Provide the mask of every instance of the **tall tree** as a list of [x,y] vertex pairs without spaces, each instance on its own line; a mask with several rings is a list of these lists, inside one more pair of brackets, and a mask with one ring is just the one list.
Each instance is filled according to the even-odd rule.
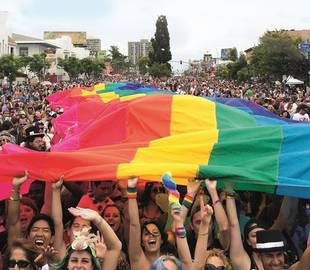
[[138,61],[138,66],[140,74],[144,75],[148,72],[149,64],[150,61],[148,57],[141,57]]
[[39,54],[34,54],[29,60],[28,65],[29,63],[29,70],[36,74],[39,78],[43,75],[44,75],[46,69],[50,67],[50,63],[46,60],[46,54],[42,54],[38,55]]
[[0,58],[0,73],[1,73],[9,79],[10,87],[12,90],[12,84],[15,79],[16,79],[16,75],[18,71],[18,70],[21,66],[20,62],[12,55],[5,55],[1,57]]
[[114,72],[119,73],[125,72],[127,68],[128,70],[129,65],[128,61],[125,60],[127,60],[127,56],[124,55],[120,52],[118,47],[116,46],[111,46],[111,48],[109,51],[112,59],[111,60],[111,64]]
[[285,31],[271,31],[265,33],[260,39],[260,44],[253,49],[251,60],[251,64],[253,67],[255,74],[261,78],[277,80],[281,80],[282,75],[293,75],[297,76],[303,73],[302,66],[303,66],[304,58],[299,50],[297,45],[299,41],[292,38],[285,33]]
[[64,69],[68,74],[71,80],[72,79],[77,78],[78,76],[81,72],[81,67],[80,60],[74,57],[69,57],[67,58],[58,60],[58,66]]
[[170,49],[170,38],[168,29],[168,25],[167,21],[166,16],[162,15],[158,17],[156,24],[156,28],[155,37],[151,39],[152,47],[152,48],[149,54],[150,62],[152,66],[155,63],[161,64],[165,64],[170,71],[171,71],[171,67],[169,63],[168,63],[172,58],[171,52]]
[[236,47],[232,48],[230,51],[229,60],[233,61],[237,61],[238,57],[238,53]]

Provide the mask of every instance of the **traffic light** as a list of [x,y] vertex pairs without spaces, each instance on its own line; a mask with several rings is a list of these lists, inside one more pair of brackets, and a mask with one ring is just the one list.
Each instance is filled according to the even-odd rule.
[[182,65],[182,60],[180,60],[180,65]]

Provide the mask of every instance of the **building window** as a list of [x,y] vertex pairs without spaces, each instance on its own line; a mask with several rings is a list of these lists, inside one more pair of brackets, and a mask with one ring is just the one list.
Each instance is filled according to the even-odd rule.
[[28,47],[20,47],[19,51],[19,55],[22,56],[28,56]]

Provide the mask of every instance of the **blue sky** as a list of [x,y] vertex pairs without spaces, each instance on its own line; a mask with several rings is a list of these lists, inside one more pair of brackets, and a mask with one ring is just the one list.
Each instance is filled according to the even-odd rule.
[[127,55],[127,42],[152,37],[155,31],[155,23],[158,16],[163,14],[167,16],[171,41],[171,49],[174,60],[200,59],[205,52],[210,52],[215,56],[219,55],[221,48],[237,47],[238,51],[244,50],[258,43],[258,39],[266,30],[283,29],[310,29],[310,0],[289,1],[285,0],[219,0],[215,1],[205,0],[90,0],[83,1],[79,0],[55,0],[51,1],[39,0],[0,0],[0,9],[9,11],[9,18],[8,25],[11,32],[34,36],[39,38],[43,38],[43,31],[87,31],[89,35],[101,38],[103,49],[107,49],[112,45],[117,45],[123,53]]

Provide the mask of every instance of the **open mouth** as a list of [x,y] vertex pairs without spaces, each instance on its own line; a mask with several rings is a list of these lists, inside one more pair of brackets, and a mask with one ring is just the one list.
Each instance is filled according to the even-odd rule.
[[20,220],[21,223],[26,223],[28,219],[26,218],[21,217]]
[[35,241],[35,245],[41,247],[44,245],[44,240],[42,239],[36,239]]
[[151,246],[155,246],[156,244],[156,240],[154,239],[152,239],[148,241],[148,244]]

